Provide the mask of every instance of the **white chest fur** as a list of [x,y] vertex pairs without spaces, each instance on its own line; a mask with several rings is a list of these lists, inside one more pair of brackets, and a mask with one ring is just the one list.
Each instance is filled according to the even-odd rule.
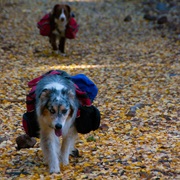
[[65,14],[64,15],[64,11],[62,8],[62,11],[60,15],[59,14],[59,18],[55,18],[55,20],[54,20],[56,25],[56,29],[52,32],[57,35],[64,36],[67,23],[67,18]]

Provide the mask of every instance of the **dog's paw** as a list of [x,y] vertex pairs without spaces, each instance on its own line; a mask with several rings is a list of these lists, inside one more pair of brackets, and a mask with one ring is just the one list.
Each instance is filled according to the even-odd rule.
[[60,55],[64,57],[66,56],[66,54],[61,52],[60,51]]
[[66,55],[66,54],[61,52],[60,50],[54,50],[54,54],[63,56],[64,58]]
[[60,160],[63,165],[68,165],[69,163],[69,159],[68,158],[60,157]]
[[50,174],[54,174],[52,173],[59,174],[60,172],[60,168],[58,167],[51,167],[50,170]]
[[57,160],[58,158],[57,156],[57,159],[52,160],[51,158],[52,161],[49,162],[49,169],[50,173],[60,173],[60,165],[59,167],[60,163],[59,165],[59,160]]
[[60,170],[59,172],[50,171],[50,174],[60,174]]
[[62,161],[63,165],[68,165],[69,164],[69,160],[64,160]]
[[59,52],[61,51],[57,50],[52,51],[55,52],[53,53],[57,55],[61,53]]

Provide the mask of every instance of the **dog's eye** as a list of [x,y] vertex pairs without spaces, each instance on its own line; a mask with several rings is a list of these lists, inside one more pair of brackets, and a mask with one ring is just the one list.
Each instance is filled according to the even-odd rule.
[[55,114],[55,110],[53,109],[51,109],[49,110],[51,114]]
[[65,110],[62,110],[62,114],[66,114],[67,113],[67,109],[63,109]]

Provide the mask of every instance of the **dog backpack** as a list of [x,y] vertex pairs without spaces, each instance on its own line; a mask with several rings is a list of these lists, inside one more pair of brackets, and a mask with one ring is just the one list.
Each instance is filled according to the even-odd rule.
[[38,29],[39,27],[39,31],[40,35],[45,36],[50,36],[50,35],[52,31],[50,24],[50,14],[49,13],[45,15],[41,18],[41,19],[37,24]]
[[[40,35],[45,36],[50,36],[50,35],[54,29],[54,27],[51,27],[50,18],[50,13],[46,14],[40,19],[40,20],[37,24],[37,26],[39,30]],[[74,15],[72,14],[72,17],[70,17],[69,21],[66,27],[65,33],[65,37],[69,39],[74,39],[76,36],[77,31],[78,33],[79,26],[76,21],[74,17],[73,17]]]
[[66,38],[71,39],[75,39],[76,37],[76,33],[78,32],[79,26],[76,21],[75,18],[71,17],[68,24],[66,28],[65,35]]
[[39,126],[36,115],[35,108],[35,96],[36,98],[35,92],[37,83],[44,77],[48,75],[58,74],[59,75],[72,80],[74,83],[76,90],[76,95],[79,101],[79,108],[77,113],[77,117],[75,121],[75,125],[78,132],[79,133],[85,134],[90,132],[90,131],[98,129],[98,128],[100,124],[100,113],[98,109],[94,106],[93,107],[92,103],[98,92],[98,90],[96,86],[88,77],[83,74],[79,74],[74,76],[71,76],[64,71],[56,70],[52,70],[39,77],[36,78],[28,82],[28,87],[32,88],[31,89],[29,93],[26,97],[26,104],[27,112],[23,114],[23,119],[22,121],[23,127],[27,135],[31,137],[39,137]]

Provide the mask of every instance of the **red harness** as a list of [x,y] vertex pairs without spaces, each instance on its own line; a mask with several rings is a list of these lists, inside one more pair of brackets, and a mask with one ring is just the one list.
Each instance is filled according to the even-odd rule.
[[[37,23],[37,27],[39,28],[40,35],[45,36],[50,36],[50,33],[51,35],[53,29],[50,24],[50,15],[49,13],[45,15],[44,15],[41,20]],[[78,31],[79,26],[76,21],[73,17],[71,17],[68,24],[67,24],[65,32],[65,37],[69,39],[74,39],[76,36],[76,34]]]

